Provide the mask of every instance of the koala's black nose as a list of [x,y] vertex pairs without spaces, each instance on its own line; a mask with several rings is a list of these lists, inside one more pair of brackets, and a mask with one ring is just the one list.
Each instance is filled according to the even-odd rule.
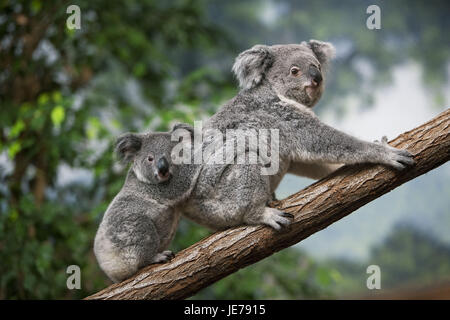
[[309,70],[309,74],[312,79],[313,83],[317,86],[321,83],[323,79],[320,71],[315,67],[310,67]]
[[169,170],[169,164],[166,158],[165,157],[161,157],[158,161],[156,166],[159,174],[163,175],[163,176],[167,174]]

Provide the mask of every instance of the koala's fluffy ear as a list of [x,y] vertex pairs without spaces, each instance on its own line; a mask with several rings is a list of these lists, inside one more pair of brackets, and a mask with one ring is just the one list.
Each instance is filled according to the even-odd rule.
[[120,160],[125,161],[131,161],[139,150],[141,149],[142,143],[141,138],[138,134],[130,133],[126,133],[117,138],[115,149],[117,155]]
[[262,45],[255,45],[255,46],[239,54],[234,63],[232,70],[235,74],[239,82],[239,86],[243,89],[249,89],[256,86],[264,79],[266,71],[272,66],[273,58],[268,46]]
[[188,124],[184,123],[178,123],[174,125],[171,132],[172,136],[172,141],[179,141],[179,142],[185,137],[184,133],[188,132],[190,136],[191,140],[194,136],[194,127]]
[[328,64],[328,63],[335,55],[335,48],[332,44],[328,42],[324,42],[316,40],[311,39],[308,43],[304,42],[303,43],[311,49],[314,53],[321,64]]
[[184,123],[177,123],[173,126],[172,131],[173,132],[178,129],[183,129],[189,131],[193,136],[194,132],[194,127],[188,124]]

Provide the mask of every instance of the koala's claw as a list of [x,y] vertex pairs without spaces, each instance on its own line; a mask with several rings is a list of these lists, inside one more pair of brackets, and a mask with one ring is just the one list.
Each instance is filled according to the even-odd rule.
[[263,223],[270,226],[276,230],[280,230],[281,228],[286,226],[289,225],[294,217],[292,214],[281,211],[274,208],[272,208],[266,207],[263,214],[263,218],[262,223]]
[[164,263],[170,261],[175,256],[173,252],[169,250],[167,250],[156,254],[153,259],[152,263]]
[[381,140],[380,141],[376,140],[375,139],[374,143],[384,145],[388,145],[388,140],[387,136],[382,136]]
[[282,216],[290,219],[292,219],[295,217],[291,214],[286,212],[282,212]]
[[409,166],[413,165],[415,162],[412,154],[408,151],[404,149],[398,149],[393,147],[388,144],[388,140],[386,136],[383,136],[380,141],[376,140],[373,142],[383,146],[387,149],[385,163],[386,164],[398,170],[402,170]]
[[393,167],[398,170],[402,170],[409,166],[413,165],[415,162],[411,153],[406,150],[402,149],[398,149],[390,147],[389,150],[388,158],[388,162],[387,164]]

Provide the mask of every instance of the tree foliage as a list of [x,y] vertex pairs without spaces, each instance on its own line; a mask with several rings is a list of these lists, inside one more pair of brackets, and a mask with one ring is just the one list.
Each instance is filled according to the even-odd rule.
[[[215,38],[221,32],[208,20],[199,1],[178,1],[170,3],[155,1],[77,1],[82,13],[82,26],[80,30],[71,30],[66,27],[68,1],[1,1],[0,30],[2,48],[0,52],[1,146],[2,155],[8,159],[2,163],[1,177],[2,181],[0,211],[0,297],[19,298],[82,297],[105,286],[105,278],[98,269],[92,253],[92,241],[100,218],[108,203],[121,187],[124,172],[115,168],[111,145],[117,132],[147,128],[166,129],[173,119],[188,121],[194,119],[195,110],[178,110],[166,106],[176,102],[179,97],[170,97],[170,83],[176,77],[177,59],[195,48],[221,45]],[[81,291],[70,291],[65,287],[66,267],[75,263],[82,268],[83,286]],[[64,168],[75,168],[73,175],[85,174],[89,179],[65,184],[61,179]],[[129,88],[138,82],[140,90],[137,98],[129,94]]]

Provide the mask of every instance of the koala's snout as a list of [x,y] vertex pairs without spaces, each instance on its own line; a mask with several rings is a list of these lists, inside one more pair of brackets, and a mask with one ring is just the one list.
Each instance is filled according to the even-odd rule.
[[166,156],[162,156],[157,162],[156,166],[158,173],[158,175],[162,177],[166,177],[169,173],[169,163],[165,157]]
[[319,86],[323,79],[322,76],[321,72],[315,67],[311,66],[308,71],[310,77],[311,77],[313,85],[318,86]]

